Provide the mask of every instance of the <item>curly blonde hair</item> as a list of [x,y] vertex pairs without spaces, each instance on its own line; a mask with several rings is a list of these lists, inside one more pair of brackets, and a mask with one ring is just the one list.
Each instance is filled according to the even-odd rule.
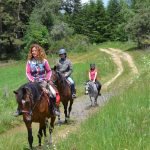
[[26,59],[31,60],[33,58],[32,51],[33,48],[35,47],[37,49],[38,53],[38,60],[42,61],[47,58],[44,50],[40,45],[36,44],[32,44],[29,51],[28,56],[28,58]]

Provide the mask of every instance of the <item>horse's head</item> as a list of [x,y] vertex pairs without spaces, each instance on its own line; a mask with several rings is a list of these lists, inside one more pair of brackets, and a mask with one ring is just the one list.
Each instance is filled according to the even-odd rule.
[[22,111],[23,114],[25,114],[25,117],[29,117],[28,116],[32,108],[33,103],[34,105],[34,100],[39,99],[40,92],[37,90],[41,90],[36,87],[37,85],[37,83],[28,83],[26,84],[25,84],[20,87],[19,88],[18,90],[14,91],[18,105],[18,106]]
[[18,105],[18,107],[22,110],[23,114],[26,113],[24,114],[28,114],[30,110],[32,102],[33,96],[30,89],[25,85],[21,86],[18,90],[14,91]]
[[89,82],[86,82],[85,85],[85,94],[88,95],[89,91]]
[[97,92],[97,88],[95,83],[92,81],[88,81],[85,85],[85,94],[88,94]]
[[58,71],[56,67],[55,66],[52,70],[52,74],[51,79],[57,86],[65,82],[65,79],[62,74]]
[[67,77],[63,77],[65,76],[57,70],[52,70],[52,74],[51,79],[52,81],[56,86],[61,96],[61,100],[67,101],[73,98],[72,97],[70,86],[66,78]]

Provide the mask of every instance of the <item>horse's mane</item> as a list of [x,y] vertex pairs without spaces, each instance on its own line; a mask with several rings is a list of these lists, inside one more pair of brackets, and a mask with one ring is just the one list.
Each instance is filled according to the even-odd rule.
[[33,83],[27,83],[23,85],[20,87],[19,88],[17,91],[18,95],[18,100],[21,101],[25,93],[25,89],[27,89],[31,92],[32,96],[34,102],[38,100],[39,100],[39,99],[41,95],[42,90],[39,84],[40,83],[35,83],[37,82]]
[[61,84],[65,86],[67,83],[66,78],[59,72],[57,72],[59,79],[61,83]]

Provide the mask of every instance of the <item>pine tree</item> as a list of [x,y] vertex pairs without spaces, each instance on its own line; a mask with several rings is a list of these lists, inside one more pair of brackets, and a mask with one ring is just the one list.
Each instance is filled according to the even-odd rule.
[[116,31],[117,26],[118,26],[119,23],[120,25],[120,18],[121,20],[120,15],[120,13],[121,9],[120,4],[118,0],[110,0],[108,4],[107,11],[107,17],[108,17],[107,19],[108,23],[107,30],[109,37],[109,39],[113,41],[114,40],[118,40],[118,35]]

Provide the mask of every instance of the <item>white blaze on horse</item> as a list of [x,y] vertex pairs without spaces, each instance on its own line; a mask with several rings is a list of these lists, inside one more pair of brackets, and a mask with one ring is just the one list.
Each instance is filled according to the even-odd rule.
[[93,106],[93,104],[92,97],[94,100],[94,105],[97,105],[98,92],[96,84],[92,81],[88,81],[85,85],[85,94],[88,95],[89,95],[91,102],[91,106]]

